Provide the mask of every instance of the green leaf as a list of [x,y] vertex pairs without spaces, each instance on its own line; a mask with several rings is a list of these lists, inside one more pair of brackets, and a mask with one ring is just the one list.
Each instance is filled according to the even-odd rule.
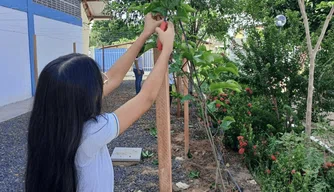
[[220,128],[221,128],[225,131],[229,129],[230,129],[230,125],[234,122],[235,122],[235,119],[233,117],[227,116],[225,117],[224,118],[220,126]]
[[194,96],[188,95],[184,96],[181,100],[182,104],[183,103],[186,101],[195,99],[192,97]]
[[193,57],[192,53],[188,52],[184,52],[182,55],[184,59],[185,58],[190,61],[193,61]]
[[210,112],[217,112],[218,109],[216,107],[216,101],[214,101],[208,104],[208,108]]
[[145,15],[151,12],[155,9],[161,7],[161,6],[160,2],[154,2],[150,4],[144,11],[144,13]]
[[188,17],[187,12],[183,7],[179,7],[177,10],[177,12],[176,16],[179,17],[187,18]]
[[204,60],[208,62],[208,63],[212,63],[214,61],[214,57],[212,53],[208,52],[204,52],[202,56]]
[[205,45],[200,45],[198,48],[199,51],[207,51],[207,49]]
[[153,13],[159,13],[163,16],[166,17],[167,16],[167,12],[168,12],[166,8],[162,7],[157,7],[153,9],[152,12]]
[[149,50],[156,47],[156,43],[155,42],[151,42],[149,43],[148,43],[145,45],[143,53],[144,53]]
[[230,72],[238,76],[239,76],[238,72],[239,71],[232,67],[223,67],[221,66],[219,67],[214,70],[215,74],[219,74],[223,72]]
[[227,82],[229,81],[225,82],[213,83],[210,85],[210,90],[212,91],[220,89],[228,89],[233,90],[239,92],[241,91],[240,85],[235,82]]
[[196,10],[189,5],[187,4],[182,4],[181,6],[188,12],[195,12]]

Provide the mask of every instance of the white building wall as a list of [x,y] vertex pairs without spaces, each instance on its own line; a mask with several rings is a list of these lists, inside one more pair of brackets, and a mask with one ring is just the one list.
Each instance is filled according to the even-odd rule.
[[32,96],[31,91],[31,81],[29,49],[28,28],[27,13],[7,8],[0,6],[0,12],[2,16],[0,20],[0,70],[0,106],[3,106],[12,103],[30,98]]
[[68,54],[73,53],[73,43],[76,43],[76,53],[82,53],[83,47],[82,27],[58,21],[35,15],[34,16],[34,20],[35,30],[37,45],[37,54],[38,70],[38,74],[40,74],[44,67],[51,61],[59,57],[60,56]]

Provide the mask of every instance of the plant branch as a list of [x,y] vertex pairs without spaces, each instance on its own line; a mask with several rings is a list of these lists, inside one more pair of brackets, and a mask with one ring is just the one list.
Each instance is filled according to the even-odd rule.
[[310,56],[313,52],[312,44],[311,39],[309,25],[309,23],[305,7],[305,3],[304,0],[298,0],[298,2],[302,16],[305,29],[305,32],[307,41],[307,45]]
[[330,20],[331,22],[332,16],[334,13],[334,6],[333,6],[330,11],[326,18],[325,22],[322,29],[320,37],[318,39],[317,43],[315,47],[314,52],[317,52],[319,49],[321,43],[324,37],[328,27]]

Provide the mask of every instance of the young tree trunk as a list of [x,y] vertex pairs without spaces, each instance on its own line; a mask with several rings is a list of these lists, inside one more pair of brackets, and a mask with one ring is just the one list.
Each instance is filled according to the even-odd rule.
[[320,45],[324,37],[330,21],[334,12],[334,5],[331,9],[325,20],[321,33],[313,50],[313,47],[309,28],[309,24],[307,15],[305,7],[305,1],[303,0],[298,0],[298,2],[302,16],[305,29],[306,38],[310,61],[309,79],[308,86],[307,108],[306,117],[306,126],[305,130],[308,136],[312,135],[311,134],[312,112],[313,95],[314,85],[314,79],[315,61],[317,53],[320,47]]
[[311,135],[311,131],[312,113],[313,93],[314,86],[313,88],[314,82],[314,76],[315,64],[315,60],[316,54],[313,54],[313,52],[310,56],[310,65],[309,74],[308,91],[307,103],[306,120],[306,133],[309,137]]

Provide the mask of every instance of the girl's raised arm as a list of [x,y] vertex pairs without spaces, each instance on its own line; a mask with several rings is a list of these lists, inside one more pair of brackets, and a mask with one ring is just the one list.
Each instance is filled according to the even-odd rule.
[[118,118],[120,129],[120,133],[124,132],[127,128],[142,116],[151,107],[155,100],[157,96],[163,81],[166,76],[168,65],[168,61],[171,53],[173,49],[174,37],[175,36],[174,27],[172,23],[168,23],[168,29],[164,33],[160,28],[156,28],[156,32],[158,33],[159,39],[163,45],[163,49],[153,69],[147,79],[146,79],[140,92],[137,96],[130,100],[114,112]]
[[139,37],[134,43],[127,51],[124,55],[122,55],[110,69],[106,72],[106,76],[107,76],[109,80],[107,84],[104,85],[103,90],[103,96],[107,96],[109,94],[122,83],[123,79],[133,63],[140,50],[146,41],[154,32],[156,27],[157,27],[161,24],[162,20],[158,21],[153,18],[151,13],[150,13],[145,16],[145,22],[144,29],[140,36]]

